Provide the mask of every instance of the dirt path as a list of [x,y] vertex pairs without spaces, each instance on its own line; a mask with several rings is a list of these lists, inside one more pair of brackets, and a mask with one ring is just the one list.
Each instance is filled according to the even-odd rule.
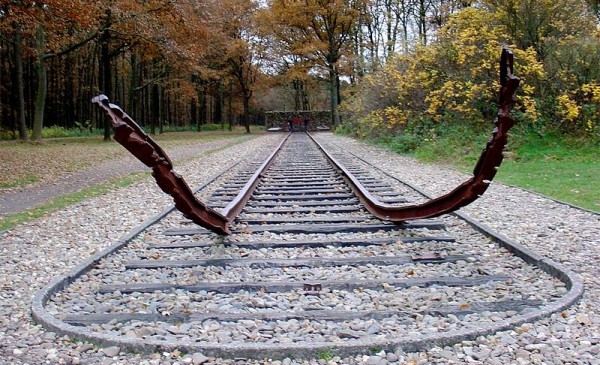
[[[151,170],[132,156],[128,155],[126,157],[115,160],[106,161],[91,168],[70,174],[61,179],[51,183],[39,184],[23,188],[0,192],[0,216],[21,212],[41,205],[55,198],[71,193],[108,181],[112,179]],[[172,148],[169,149],[169,156],[176,166],[177,161],[195,156],[213,149],[219,148],[231,143],[233,139],[219,140]]]

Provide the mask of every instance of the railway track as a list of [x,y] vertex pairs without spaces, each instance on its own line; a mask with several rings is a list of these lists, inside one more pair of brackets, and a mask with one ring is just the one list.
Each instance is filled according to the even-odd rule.
[[55,280],[34,298],[33,317],[54,331],[103,344],[144,351],[175,349],[226,358],[252,358],[317,357],[329,352],[341,356],[380,350],[393,351],[398,347],[411,351],[458,342],[518,326],[570,306],[582,293],[582,284],[576,275],[459,214],[393,223],[381,220],[368,211],[342,170],[351,173],[361,186],[380,202],[400,206],[429,200],[418,191],[328,141],[326,135],[290,134],[269,163],[261,161],[268,156],[248,156],[247,160],[225,170],[197,192],[219,214],[226,213],[253,177],[259,177],[229,227],[231,235],[223,236],[197,226],[177,212],[167,211],[102,253],[97,254],[68,275]]

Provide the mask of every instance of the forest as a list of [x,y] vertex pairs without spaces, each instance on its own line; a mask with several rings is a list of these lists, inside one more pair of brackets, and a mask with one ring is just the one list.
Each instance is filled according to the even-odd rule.
[[249,124],[260,123],[265,110],[331,110],[332,126],[361,137],[379,138],[415,129],[444,125],[460,125],[478,128],[495,117],[498,82],[498,59],[503,45],[515,52],[515,73],[522,79],[514,112],[521,126],[540,134],[558,133],[596,141],[600,133],[600,2],[588,0],[487,0],[477,1],[429,0],[110,0],[93,2],[82,0],[3,1],[0,5],[0,139],[42,140],[42,129],[49,127],[86,131],[103,130],[105,140],[111,136],[107,120],[89,100],[101,92],[119,105],[152,134],[171,128],[202,130],[203,126],[242,124],[249,133]]

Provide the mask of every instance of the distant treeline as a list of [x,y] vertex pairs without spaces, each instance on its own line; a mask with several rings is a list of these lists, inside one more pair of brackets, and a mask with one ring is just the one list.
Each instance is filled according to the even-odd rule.
[[598,132],[600,113],[600,58],[599,3],[595,0],[493,0],[471,1],[445,0],[211,0],[116,0],[108,1],[66,0],[26,1],[10,0],[0,3],[0,135],[39,140],[43,126],[86,129],[105,128],[105,138],[109,137],[108,121],[89,100],[102,92],[152,132],[159,132],[163,126],[191,126],[239,122],[247,127],[266,110],[331,110],[331,125],[337,127],[341,124],[361,135],[400,132],[408,123],[479,122],[494,116],[498,68],[496,60],[504,43],[516,52],[517,73],[524,80],[517,107],[518,118],[541,132],[549,128],[590,135]]

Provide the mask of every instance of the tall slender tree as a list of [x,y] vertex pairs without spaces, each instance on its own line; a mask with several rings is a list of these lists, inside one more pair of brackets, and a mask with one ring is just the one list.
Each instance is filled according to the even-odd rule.
[[338,110],[339,98],[339,92],[340,60],[346,55],[351,54],[350,47],[352,36],[361,14],[360,10],[364,4],[364,0],[273,0],[270,9],[274,27],[278,24],[281,27],[289,27],[295,30],[284,40],[292,45],[292,50],[295,54],[304,55],[312,59],[325,69],[328,75],[330,90],[330,101],[332,116],[332,123],[336,128],[340,123],[340,118]]
[[17,108],[16,112],[17,116],[17,122],[19,133],[19,137],[23,142],[28,140],[27,128],[25,118],[25,100],[24,91],[23,68],[22,34],[21,26],[15,23],[14,32],[14,75],[15,95]]
[[242,119],[247,133],[250,133],[250,101],[254,94],[255,84],[258,78],[259,68],[263,59],[259,39],[256,35],[255,27],[258,4],[251,0],[222,0],[209,2],[212,11],[211,28],[218,30],[214,36],[211,48],[213,54],[225,61],[221,64],[214,63],[215,68],[235,81],[242,99]]

